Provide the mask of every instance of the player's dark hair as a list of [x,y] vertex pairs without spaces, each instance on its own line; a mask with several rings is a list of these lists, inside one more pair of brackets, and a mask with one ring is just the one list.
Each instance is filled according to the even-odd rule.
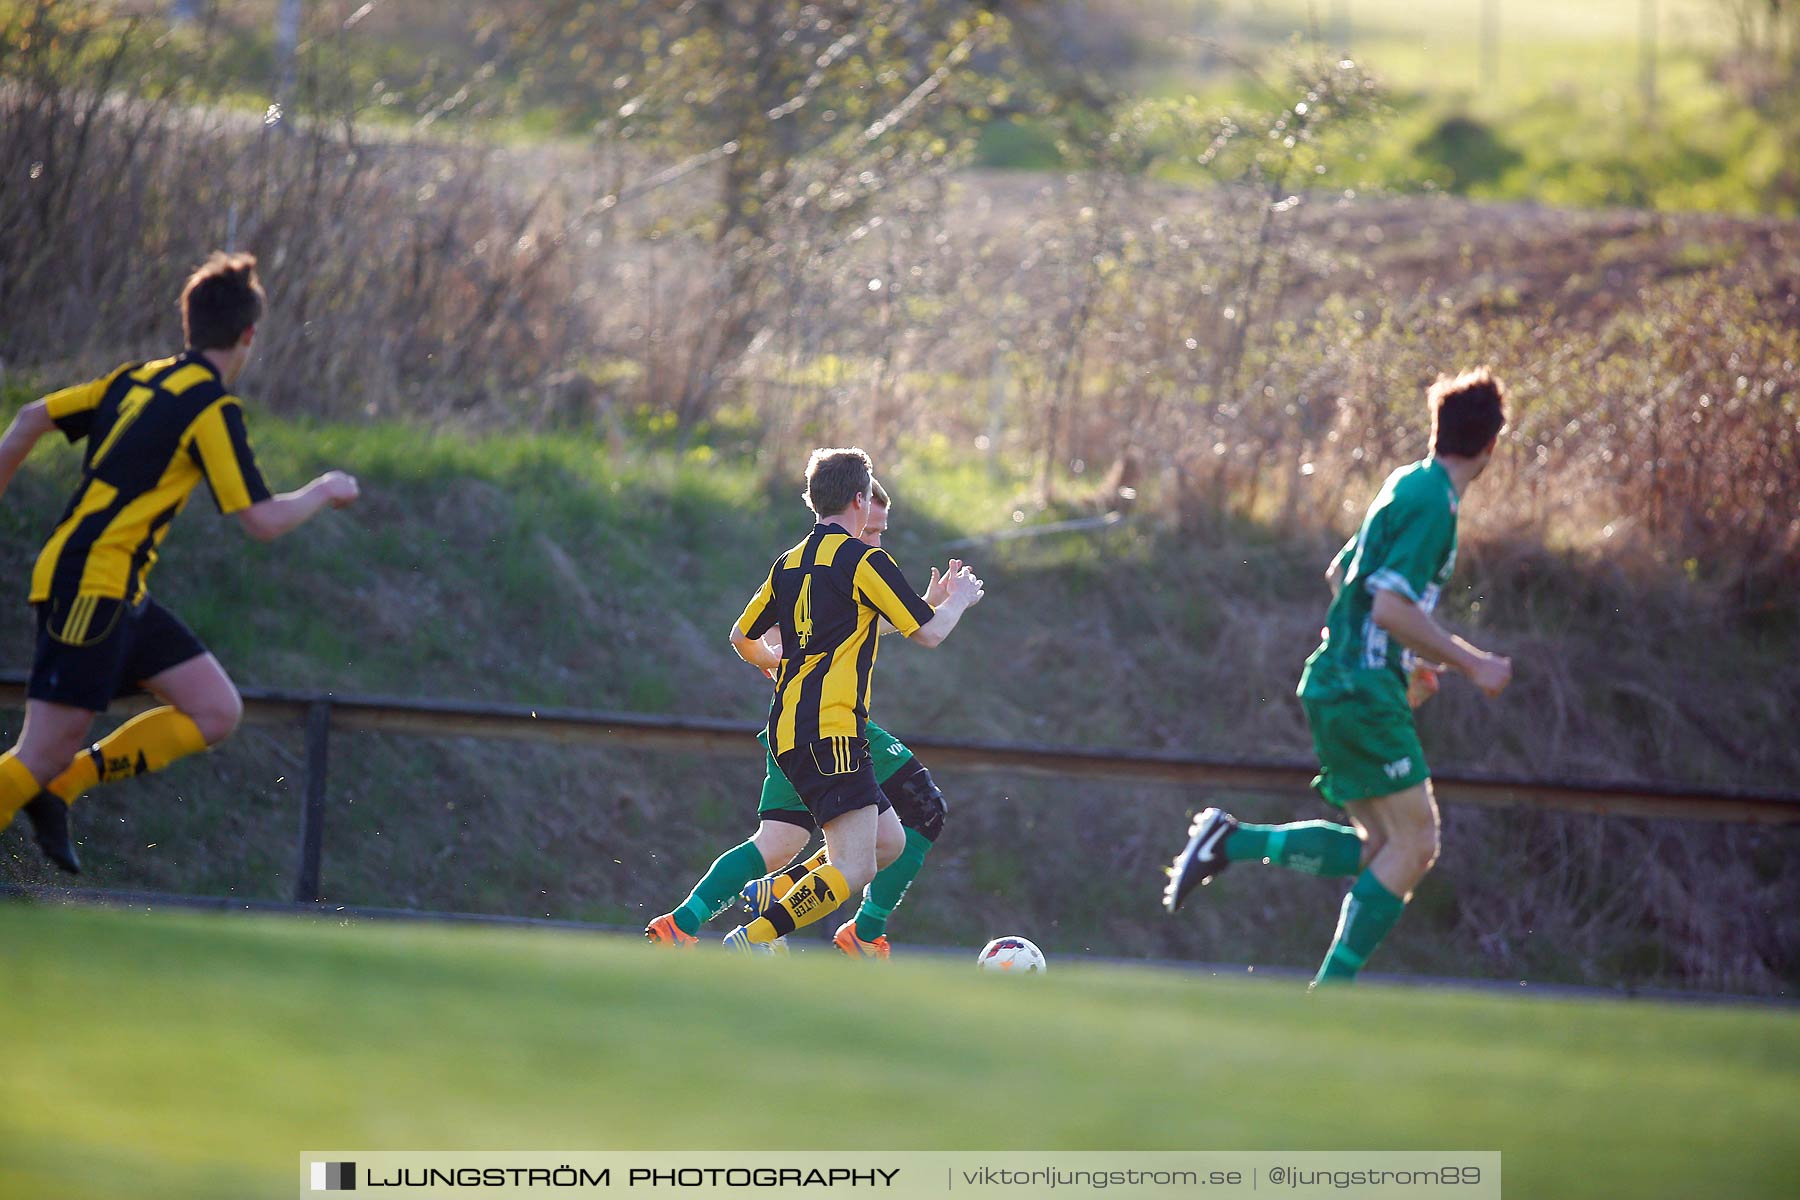
[[871,500],[885,509],[891,506],[891,501],[888,493],[878,479],[870,478]]
[[256,259],[248,253],[229,254],[215,250],[187,279],[180,296],[184,335],[188,346],[197,349],[230,349],[236,345],[246,330],[254,326],[262,315],[265,294],[256,272]]
[[1506,388],[1486,365],[1454,376],[1440,376],[1428,391],[1428,398],[1432,415],[1431,452],[1466,457],[1478,456],[1487,449],[1506,423]]
[[805,472],[806,488],[804,496],[810,508],[819,518],[835,515],[849,508],[857,495],[869,493],[872,480],[872,464],[866,452],[859,448],[819,448],[812,453]]

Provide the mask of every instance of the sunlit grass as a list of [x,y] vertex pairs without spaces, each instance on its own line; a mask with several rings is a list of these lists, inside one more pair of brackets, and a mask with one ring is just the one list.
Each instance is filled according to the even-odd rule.
[[[208,1200],[283,1193],[303,1149],[796,1149],[875,1144],[897,1149],[1498,1149],[1510,1193],[1571,1197],[1789,1196],[1800,1170],[1790,1117],[1800,1098],[1800,1034],[1788,1013],[1382,989],[1309,996],[1292,983],[1252,983],[1052,961],[1049,975],[1026,982],[981,975],[970,962],[897,960],[879,973],[816,950],[778,964],[705,953],[675,955],[608,938],[553,933],[0,908],[0,940],[10,980],[0,1000],[10,1038],[0,1193],[100,1200],[125,1193]],[[769,1089],[779,1079],[830,1092],[832,1125],[798,1122]]]

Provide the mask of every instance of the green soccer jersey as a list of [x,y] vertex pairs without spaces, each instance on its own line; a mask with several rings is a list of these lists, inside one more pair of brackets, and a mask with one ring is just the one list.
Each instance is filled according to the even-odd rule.
[[1377,590],[1392,590],[1431,612],[1455,566],[1458,497],[1447,470],[1433,457],[1396,470],[1386,480],[1359,529],[1333,561],[1342,570],[1342,585],[1330,607],[1321,643],[1307,660],[1297,693],[1311,701],[1329,701],[1355,693],[1360,671],[1390,672],[1404,684],[1409,664],[1403,651],[1371,617]]

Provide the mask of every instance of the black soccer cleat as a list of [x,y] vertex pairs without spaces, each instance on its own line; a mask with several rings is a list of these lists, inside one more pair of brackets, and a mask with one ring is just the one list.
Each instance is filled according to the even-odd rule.
[[1168,882],[1163,895],[1163,905],[1170,914],[1175,913],[1189,894],[1196,888],[1209,882],[1229,865],[1224,849],[1225,840],[1238,826],[1237,820],[1219,808],[1207,808],[1195,817],[1189,829],[1189,840],[1181,853],[1176,857],[1168,870]]
[[80,863],[70,838],[69,807],[61,798],[47,791],[41,791],[22,808],[31,825],[37,845],[45,856],[60,869],[72,875],[79,875],[81,871]]

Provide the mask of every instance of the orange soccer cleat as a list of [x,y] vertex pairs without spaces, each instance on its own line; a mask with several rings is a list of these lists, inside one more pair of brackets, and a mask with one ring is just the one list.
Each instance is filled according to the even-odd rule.
[[654,945],[691,948],[698,944],[698,939],[682,931],[674,922],[672,914],[665,914],[657,917],[645,927],[644,936],[647,941]]
[[853,919],[841,926],[834,936],[834,943],[841,952],[852,958],[867,958],[885,960],[890,959],[890,946],[886,937],[882,935],[871,941],[865,941],[858,937],[855,931],[855,923]]

